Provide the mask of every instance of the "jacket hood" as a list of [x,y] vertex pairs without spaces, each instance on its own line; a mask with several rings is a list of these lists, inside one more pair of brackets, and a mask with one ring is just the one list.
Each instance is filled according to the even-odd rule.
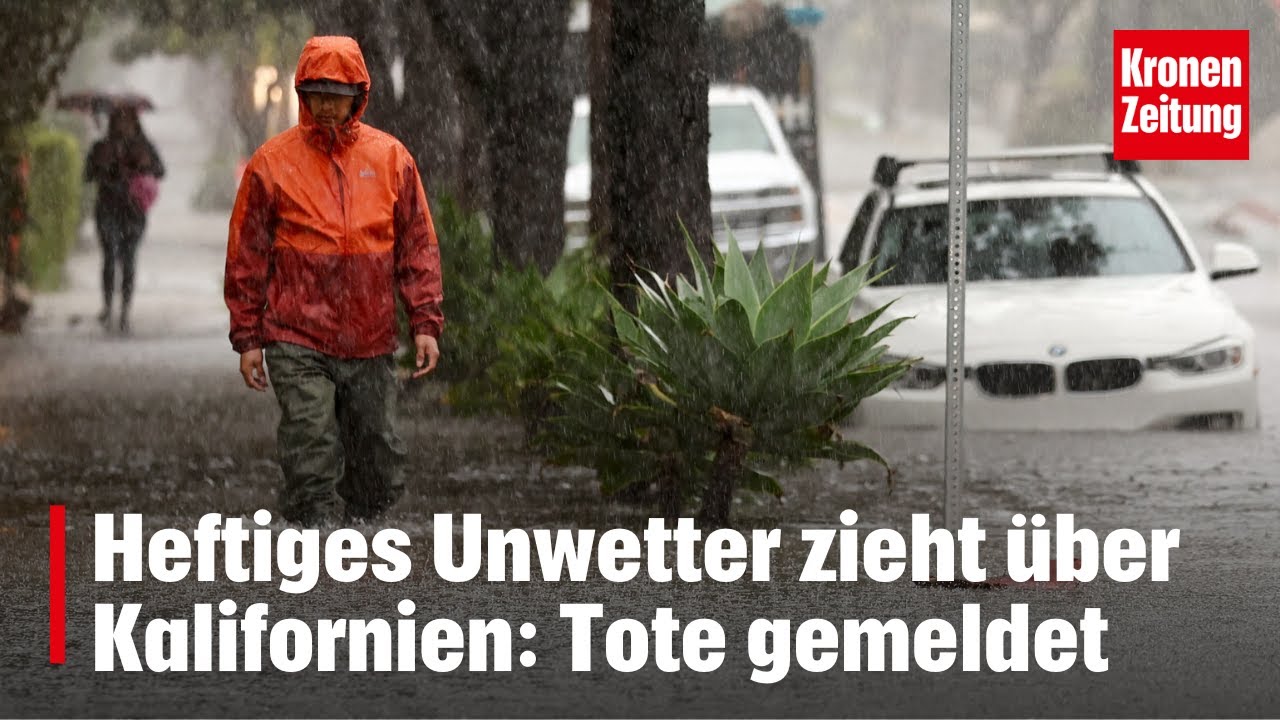
[[[345,144],[355,140],[361,118],[368,103],[371,80],[359,45],[353,38],[341,36],[317,36],[308,40],[302,51],[294,77],[295,89],[305,81],[326,80],[361,86],[361,94],[357,96],[350,119],[339,129],[338,141]],[[310,133],[328,139],[325,130],[316,124],[306,104],[299,94],[299,124]]]

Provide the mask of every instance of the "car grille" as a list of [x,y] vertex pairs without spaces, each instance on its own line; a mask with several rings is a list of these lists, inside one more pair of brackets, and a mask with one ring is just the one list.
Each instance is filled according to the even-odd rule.
[[1097,392],[1122,389],[1134,385],[1141,379],[1143,370],[1141,361],[1131,358],[1118,358],[1081,361],[1067,365],[1065,377],[1067,389],[1073,392]]
[[715,231],[722,232],[726,224],[733,232],[763,228],[768,222],[768,213],[762,210],[751,209],[713,214],[713,224]]
[[714,196],[712,202],[713,227],[718,236],[724,235],[726,225],[734,233],[763,231],[769,233],[782,233],[789,234],[802,228],[804,220],[802,198],[792,189],[754,191],[739,193],[721,193]]
[[1052,365],[1041,363],[998,363],[979,366],[975,372],[975,377],[982,390],[991,395],[1016,397],[1052,393],[1055,385],[1055,373]]

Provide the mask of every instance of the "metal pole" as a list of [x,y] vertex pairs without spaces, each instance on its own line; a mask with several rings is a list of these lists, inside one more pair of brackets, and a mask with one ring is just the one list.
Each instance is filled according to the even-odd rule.
[[967,40],[969,21],[969,0],[952,0],[951,39],[950,47],[951,57],[948,214],[949,218],[947,384],[945,434],[944,519],[946,528],[958,530],[960,525],[959,509],[963,469],[963,419],[964,349],[967,213],[966,173],[967,169]]

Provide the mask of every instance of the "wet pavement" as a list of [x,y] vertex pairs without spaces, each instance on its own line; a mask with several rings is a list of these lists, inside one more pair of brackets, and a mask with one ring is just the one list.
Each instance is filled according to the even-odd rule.
[[[998,569],[1004,562],[1003,531],[1014,513],[1075,513],[1077,523],[1097,530],[1179,528],[1182,544],[1172,552],[1169,583],[1096,581],[1075,589],[984,592],[919,588],[908,582],[801,583],[803,528],[836,527],[840,509],[855,508],[860,530],[889,526],[907,532],[913,512],[941,512],[942,434],[872,431],[862,438],[888,456],[897,473],[892,494],[874,466],[823,466],[788,480],[786,502],[746,497],[734,509],[741,527],[783,527],[772,583],[665,584],[642,580],[620,585],[595,577],[583,583],[446,583],[429,570],[432,513],[481,512],[488,527],[643,528],[647,507],[601,500],[589,472],[544,467],[521,452],[519,428],[506,420],[454,418],[435,401],[435,384],[406,387],[404,409],[413,491],[385,522],[410,534],[415,572],[401,584],[323,582],[309,594],[294,597],[264,585],[147,581],[138,585],[93,583],[92,514],[142,512],[148,529],[191,528],[205,512],[244,517],[273,504],[279,473],[274,461],[274,400],[243,388],[226,337],[226,319],[219,298],[224,217],[176,214],[156,223],[142,251],[134,333],[122,338],[97,327],[96,254],[87,249],[72,260],[68,291],[42,297],[27,336],[0,339],[0,715],[8,716],[1083,716],[1275,716],[1280,713],[1280,628],[1273,609],[1280,592],[1280,302],[1275,293],[1280,267],[1265,234],[1256,236],[1269,261],[1266,273],[1223,284],[1260,332],[1263,429],[1258,431],[1047,435],[987,434],[970,437],[963,511],[989,529],[984,564]],[[93,603],[143,602],[142,619],[190,617],[194,603],[269,602],[272,618],[397,617],[397,602],[414,599],[418,618],[503,618],[537,625],[533,640],[515,639],[515,652],[535,651],[537,665],[508,672],[400,673],[94,673]],[[963,603],[980,603],[985,616],[1007,617],[1011,603],[1029,603],[1031,618],[1081,618],[1086,608],[1101,608],[1110,625],[1102,640],[1109,671],[949,672],[807,672],[794,665],[784,681],[771,685],[752,683],[745,633],[754,618],[903,618],[910,627],[928,617],[959,620]],[[596,623],[594,671],[571,673],[569,622],[558,617],[565,602],[603,602],[606,621],[629,616],[647,622],[657,607],[671,607],[682,621],[707,616],[723,623],[729,644],[724,667],[713,673],[608,670],[602,662],[603,623]],[[48,504],[68,507],[68,663],[60,668],[47,664]],[[1202,228],[1212,207],[1190,192],[1177,198],[1194,228]]]

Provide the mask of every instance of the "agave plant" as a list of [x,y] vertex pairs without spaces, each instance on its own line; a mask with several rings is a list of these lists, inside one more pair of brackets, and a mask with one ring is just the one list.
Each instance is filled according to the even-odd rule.
[[689,243],[694,283],[680,276],[672,288],[657,277],[639,278],[635,311],[614,303],[611,314],[619,348],[615,352],[584,336],[559,379],[562,414],[556,418],[552,442],[566,456],[596,467],[607,490],[657,476],[661,478],[669,516],[684,496],[702,492],[701,521],[714,527],[728,524],[733,491],[740,486],[782,495],[775,473],[782,466],[821,459],[842,461],[870,460],[888,468],[884,459],[868,446],[841,437],[836,428],[865,398],[885,388],[909,369],[912,360],[885,361],[883,342],[902,319],[875,325],[888,305],[850,322],[849,315],[858,292],[870,281],[866,264],[828,283],[826,266],[816,272],[812,261],[775,281],[760,251],[748,262],[733,239],[726,254],[717,253],[711,273]]

